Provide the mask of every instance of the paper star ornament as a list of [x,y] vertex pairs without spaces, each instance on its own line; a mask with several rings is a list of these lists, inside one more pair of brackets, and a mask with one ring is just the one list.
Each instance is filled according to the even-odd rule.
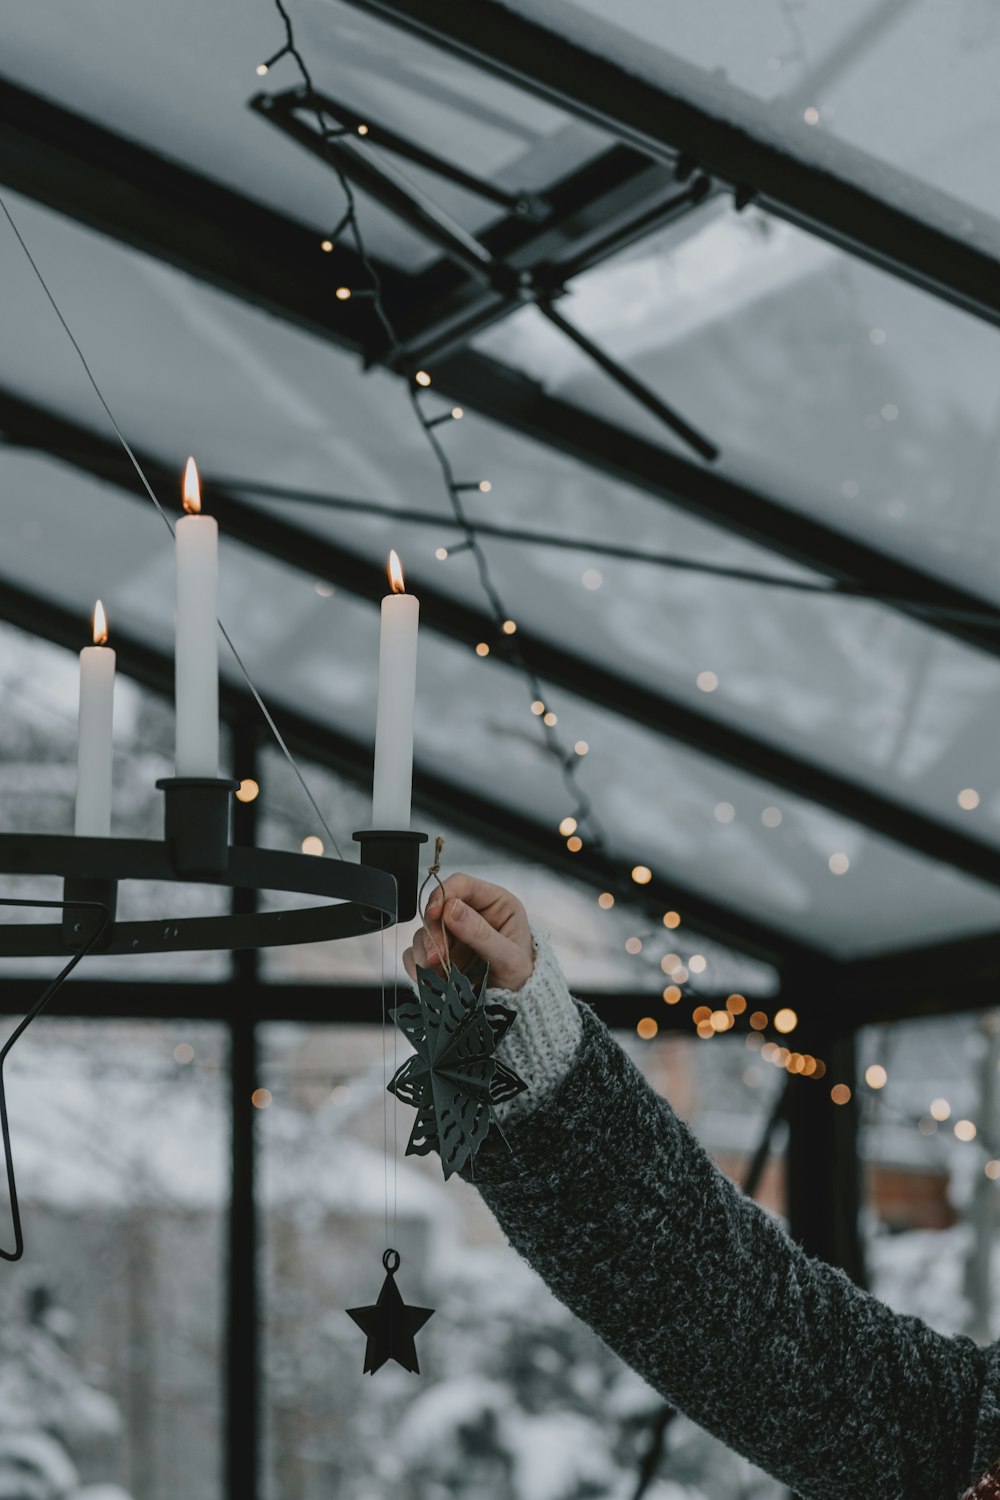
[[417,966],[418,994],[395,1008],[390,1014],[416,1051],[395,1073],[387,1088],[399,1098],[418,1109],[405,1154],[427,1154],[436,1149],[440,1154],[445,1180],[471,1163],[496,1119],[494,1106],[523,1092],[528,1085],[494,1055],[518,1014],[504,1005],[485,1003],[487,976],[485,968],[477,988],[454,966],[447,977]]
[[368,1335],[363,1373],[375,1374],[390,1358],[412,1373],[419,1373],[414,1337],[433,1314],[433,1309],[406,1306],[393,1279],[400,1264],[400,1258],[396,1250],[387,1250],[383,1256],[386,1278],[376,1303],[372,1306],[345,1310],[348,1316]]

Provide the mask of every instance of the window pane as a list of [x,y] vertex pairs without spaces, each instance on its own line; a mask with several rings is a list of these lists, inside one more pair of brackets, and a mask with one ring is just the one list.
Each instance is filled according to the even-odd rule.
[[865,1127],[863,1137],[869,1272],[873,1291],[897,1310],[918,1316],[946,1334],[967,1334],[983,1345],[1000,1337],[1000,1292],[994,1254],[1000,1211],[997,1098],[997,1071],[1000,1060],[1000,1014],[993,1010],[908,1021],[861,1032],[859,1079],[871,1067],[882,1066],[888,1079],[880,1088],[859,1082]]
[[[116,0],[103,6],[101,26],[86,25],[74,4],[53,2],[44,26],[30,0],[11,0],[8,10],[6,68],[19,84],[316,229],[316,257],[322,235],[331,233],[345,206],[334,171],[248,108],[250,98],[298,89],[302,78],[292,59],[282,59],[262,78],[255,71],[285,40],[280,17],[272,7],[251,11],[234,0],[208,8],[186,4],[168,14],[151,0],[135,6]],[[546,187],[598,153],[608,138],[558,109],[345,5],[330,0],[318,11],[301,6],[294,13],[296,36],[317,88],[362,121],[371,121],[513,193]],[[370,155],[407,179],[463,227],[473,232],[505,214],[504,209],[378,149],[376,127],[365,145]],[[359,195],[365,238],[375,254],[411,273],[438,259],[438,251],[363,194]],[[52,27],[57,27],[62,44],[51,47]]]
[[[12,1049],[6,1067],[9,1112],[26,1247],[23,1261],[4,1266],[0,1283],[0,1374],[4,1395],[0,1429],[0,1476],[23,1445],[40,1473],[57,1474],[70,1465],[84,1484],[117,1486],[142,1500],[218,1500],[221,1490],[223,1254],[228,1184],[228,1097],[224,1033],[204,1023],[71,1021],[41,1017]],[[0,1208],[2,1244],[12,1244],[7,1204]],[[64,1493],[33,1480],[30,1494]]]
[[[421,1500],[526,1496],[544,1468],[553,1493],[630,1494],[661,1404],[657,1396],[555,1300],[506,1244],[474,1189],[459,1179],[443,1182],[438,1158],[402,1157],[414,1113],[402,1105],[383,1122],[384,1077],[406,1046],[389,1038],[385,1057],[379,1028],[272,1026],[262,1028],[262,1075],[273,1101],[259,1116],[266,1215],[266,1500],[382,1500],[405,1489]],[[651,1078],[730,1169],[744,1170],[747,1138],[754,1142],[771,1101],[742,1082],[744,1048],[723,1037],[713,1044],[676,1039],[628,1045]],[[380,1258],[386,1243],[385,1134],[396,1151],[388,1176],[390,1240],[403,1258],[397,1282],[407,1301],[436,1311],[416,1341],[420,1378],[389,1364],[373,1380],[362,1373],[366,1340],[343,1310],[372,1303],[384,1279]],[[692,1424],[680,1420],[670,1426],[663,1477],[715,1500],[776,1500],[779,1490]],[[780,1208],[780,1143],[764,1184],[763,1201]],[[708,1108],[725,1079],[734,1112],[727,1121]]]
[[[669,27],[656,0],[629,0],[610,9],[599,0],[546,0],[545,24],[634,73],[812,164],[842,177],[956,236],[995,251],[1000,247],[1000,197],[992,153],[982,145],[994,137],[999,118],[995,81],[1000,54],[1000,30],[993,10],[890,0],[878,5],[854,0],[835,6],[789,6],[774,0],[749,8],[735,0],[684,0],[671,7]],[[532,0],[516,0],[515,8],[538,18]]]

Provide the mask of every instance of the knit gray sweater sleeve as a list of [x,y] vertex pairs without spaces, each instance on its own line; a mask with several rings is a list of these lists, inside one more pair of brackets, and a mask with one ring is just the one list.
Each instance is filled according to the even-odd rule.
[[533,1084],[518,1113],[500,1119],[505,1140],[492,1130],[467,1175],[486,1201],[513,1247],[539,1272],[556,1295],[674,1406],[808,1500],[955,1500],[1000,1454],[997,1354],[965,1338],[940,1335],[915,1317],[896,1314],[837,1269],[809,1257],[773,1217],[725,1178],[667,1101],[658,1096],[589,1008],[571,999],[545,940],[536,937],[536,975],[517,996],[492,991],[520,1012],[505,1046],[508,1058]]

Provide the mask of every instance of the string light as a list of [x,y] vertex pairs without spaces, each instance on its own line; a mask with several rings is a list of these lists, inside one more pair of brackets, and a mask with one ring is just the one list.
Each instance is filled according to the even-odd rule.
[[763,825],[769,828],[774,828],[780,825],[782,818],[780,810],[775,807],[767,807],[761,814],[761,821]]
[[613,894],[609,892],[601,892],[597,899],[599,907],[604,910],[610,910],[615,904],[615,899]]
[[640,1038],[644,1040],[652,1040],[657,1034],[659,1029],[657,1021],[650,1017],[644,1017],[637,1023],[636,1030]]
[[951,1107],[949,1102],[943,1098],[936,1098],[930,1103],[929,1112],[934,1119],[939,1122],[947,1121],[951,1115]]
[[756,1010],[751,1015],[749,1019],[750,1026],[756,1031],[763,1031],[768,1026],[768,1018],[767,1014],[760,1010]]
[[774,1026],[779,1033],[787,1034],[794,1030],[798,1023],[797,1013],[792,1008],[784,1007],[777,1011],[774,1018]]
[[515,634],[517,630],[517,626],[515,621],[511,619],[508,619],[503,622],[502,630],[507,636]]
[[417,371],[414,377],[418,385],[425,388],[431,386],[431,377],[428,372],[421,369]]
[[285,45],[270,58],[256,66],[256,74],[262,77],[266,75],[271,67],[292,50],[289,46]]
[[632,936],[627,939],[625,945],[626,950],[629,954],[634,956],[641,953],[643,945],[641,939],[636,936]]
[[838,1105],[845,1105],[850,1102],[852,1095],[851,1089],[846,1084],[836,1084],[831,1088],[830,1095],[833,1102]]
[[568,816],[563,818],[559,825],[559,832],[564,836],[568,836],[576,832],[578,824],[576,819],[572,816]]
[[261,1110],[269,1107],[272,1102],[272,1094],[267,1088],[256,1088],[251,1095],[251,1101],[254,1107]]
[[1000,1160],[992,1159],[985,1163],[984,1170],[986,1176],[992,1180],[1000,1179]]
[[963,1142],[971,1142],[977,1136],[977,1128],[974,1123],[966,1119],[962,1119],[955,1122],[953,1129],[956,1137]]
[[573,835],[566,840],[566,846],[569,851],[575,853],[580,851],[583,846],[583,842],[579,835]]
[[356,128],[358,136],[366,137],[369,133],[369,128],[367,124],[363,123],[359,123]]
[[676,911],[668,911],[663,916],[662,920],[665,927],[672,930],[681,925],[681,917]]
[[747,1009],[747,1002],[744,996],[738,993],[733,993],[727,998],[726,1005],[733,1015],[736,1016],[744,1014]]
[[830,855],[828,862],[828,867],[834,875],[843,875],[848,871],[850,863],[847,855],[842,852],[837,852]]
[[449,424],[453,421],[460,420],[464,417],[464,410],[460,407],[456,406],[449,411],[427,420],[426,424],[428,428],[435,428],[444,424]]
[[442,546],[437,548],[435,552],[435,556],[439,561],[443,561],[447,559],[449,555],[449,552],[447,548]]
[[245,778],[240,781],[239,786],[235,793],[236,799],[242,803],[250,803],[254,801],[259,794],[260,789],[257,781],[251,778]]
[[589,751],[589,745],[587,741],[583,740],[577,740],[574,746],[574,753],[579,756],[585,756]]
[[324,239],[321,243],[320,249],[325,253],[331,253],[334,249],[334,242],[330,239]]
[[484,642],[479,642],[475,648],[476,654],[481,657],[485,657],[489,654],[490,650],[488,643]]
[[959,806],[964,810],[975,810],[980,804],[980,795],[974,788],[966,788],[959,792],[957,799]]
[[648,866],[641,865],[635,865],[631,872],[631,877],[634,883],[638,885],[645,885],[650,883],[652,879],[652,873]]
[[193,1046],[185,1042],[177,1045],[174,1050],[173,1054],[176,1062],[183,1065],[191,1064],[195,1055]]
[[701,671],[696,678],[696,686],[703,692],[708,693],[716,690],[719,685],[719,680],[717,675],[711,671]]
[[321,856],[324,852],[324,846],[322,841],[318,836],[310,835],[303,839],[300,847],[303,854],[313,856]]
[[[465,535],[462,545],[450,548],[453,557],[460,549],[473,551],[479,579],[499,632],[504,630],[504,621],[511,619],[493,580],[492,571],[472,521],[466,514],[461,496],[466,486],[457,480],[451,462],[431,419],[424,415],[422,403],[427,398],[426,387],[416,379],[405,382],[414,414],[436,458],[457,524]],[[335,148],[331,142],[325,155],[336,177],[346,205],[339,225],[329,238],[335,242],[343,232],[349,232],[369,285],[354,290],[354,297],[370,299],[388,346],[385,361],[388,368],[398,367],[405,357],[395,328],[383,301],[379,270],[365,242],[358,217],[358,203],[353,186],[343,171]],[[545,711],[538,675],[522,653],[517,634],[510,637],[506,659],[524,676],[532,692],[532,711],[541,718],[549,749],[554,752],[565,786],[575,801],[577,821],[587,828],[588,840],[598,853],[606,842],[589,798],[580,791],[575,777],[583,757],[568,753],[554,733],[557,715]],[[273,0],[287,35],[285,45],[267,64],[288,52],[294,58],[304,85],[303,93],[325,145],[328,130],[341,122],[332,120],[318,97],[310,71],[296,43],[293,24],[284,0]],[[484,494],[493,489],[490,480],[480,480],[471,487]],[[335,297],[344,302],[353,295],[347,286],[336,289]],[[462,407],[451,407],[451,421],[463,418]],[[364,135],[368,127],[355,126]]]
[[588,569],[583,574],[581,579],[583,587],[591,591],[595,591],[601,587],[603,582],[603,576],[597,569]]
[[884,1087],[889,1079],[885,1068],[881,1065],[877,1064],[873,1064],[866,1069],[865,1076],[865,1080],[869,1087],[874,1090],[878,1090]]
[[702,954],[693,954],[688,961],[688,967],[692,973],[699,974],[704,972],[707,967],[707,960]]
[[673,1005],[679,1002],[682,997],[682,991],[676,984],[671,984],[664,988],[662,995],[663,1000],[668,1004]]

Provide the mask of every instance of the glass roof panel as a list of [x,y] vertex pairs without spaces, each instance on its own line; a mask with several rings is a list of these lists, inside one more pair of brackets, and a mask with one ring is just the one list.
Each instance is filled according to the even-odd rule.
[[506,0],[511,6],[638,76],[748,130],[752,135],[863,187],[887,201],[984,250],[1000,252],[1000,198],[995,153],[984,149],[1000,127],[1000,98],[996,86],[1000,60],[1000,17],[989,5],[941,5],[932,0],[846,0],[834,7],[772,0],[748,8],[738,0],[681,0],[670,7],[669,24],[658,0],[618,0],[612,11],[602,0]]
[[[562,691],[549,697],[569,742],[585,737],[591,747],[581,774],[612,851],[792,934],[844,956],[993,928],[1000,916],[997,892],[898,848],[761,781],[668,743]],[[279,713],[282,703],[373,743],[377,663],[377,612],[340,592],[327,599],[316,593],[313,579],[224,538],[221,612],[255,681]],[[173,558],[157,517],[150,545],[149,511],[109,488],[83,483],[67,470],[56,484],[47,461],[33,460],[37,485],[29,491],[27,474],[20,475],[20,493],[46,535],[59,534],[58,549],[12,547],[3,555],[3,577],[25,584],[31,556],[38,591],[87,617],[99,573],[112,619],[140,637],[169,651],[172,638]],[[416,739],[419,762],[446,771],[458,786],[489,796],[554,830],[568,797],[532,714],[521,674],[424,630],[421,643]],[[350,833],[337,809],[330,809],[334,830],[348,847]],[[845,856],[850,867],[841,879],[830,872],[832,855]],[[761,815],[773,806],[782,813],[780,827],[768,828]]]
[[[521,629],[566,645],[628,679],[850,776],[982,837],[1000,837],[1000,777],[992,747],[1000,738],[1000,668],[994,659],[868,601],[817,597],[787,589],[601,556],[598,543],[805,582],[821,580],[722,530],[469,414],[439,431],[460,477],[491,479],[493,490],[465,498],[470,515],[501,530],[552,537],[564,545],[537,547],[492,536],[484,542],[504,600]],[[20,201],[14,208],[131,441],[181,465],[193,449],[206,476],[292,486],[446,519],[439,525],[420,525],[246,493],[249,501],[379,563],[394,544],[417,586],[429,586],[482,609],[483,597],[471,557],[456,555],[441,564],[433,554],[458,542],[438,470],[414,421],[402,384],[378,372],[360,376],[354,361],[326,344]],[[14,261],[2,322],[0,384],[98,429],[103,414],[25,262]],[[134,528],[138,558],[163,530],[151,508],[122,527],[118,547],[126,564]],[[31,455],[11,453],[5,461],[11,495],[30,485]],[[597,404],[611,400],[602,375],[585,385],[578,371],[567,394]],[[684,401],[723,383],[706,353],[700,385],[688,372]],[[532,374],[552,346],[533,343],[526,323],[516,333]],[[734,379],[729,389],[745,405],[740,430],[749,442],[760,423]],[[11,539],[30,577],[32,544]],[[961,807],[958,793],[972,789],[981,800],[975,809]],[[826,417],[812,412],[808,437],[822,433]],[[927,483],[922,466],[905,463],[916,485]],[[803,463],[819,447],[795,439]],[[839,452],[832,437],[825,451],[832,466]],[[727,345],[713,362],[728,370]],[[901,421],[883,426],[885,444]],[[438,409],[432,386],[426,409]]]
[[[602,560],[603,588],[583,587],[587,558],[568,571],[565,551],[531,554],[490,541],[498,577],[527,628],[592,655],[639,680],[816,753],[816,759],[857,766],[961,823],[956,790],[979,785],[982,827],[996,823],[997,778],[990,757],[995,689],[993,662],[949,642],[929,651],[923,632],[865,603],[806,599],[690,574],[693,583],[630,565],[628,575]],[[250,475],[441,510],[440,477],[414,425],[404,388],[379,374],[361,379],[352,361],[299,332],[37,209],[15,203],[15,211],[130,440],[180,465],[192,449],[207,473]],[[565,705],[568,744],[583,738],[593,747],[585,768],[623,852],[758,909],[756,861],[767,864],[773,886],[760,914],[834,948],[846,934],[857,948],[993,924],[993,894],[944,873],[694,752],[679,750],[569,694],[556,693]],[[166,530],[148,502],[34,454],[8,450],[1,454],[8,520],[3,571],[87,616],[98,592],[122,624],[169,648],[172,558]],[[374,612],[338,590],[331,599],[317,592],[315,575],[294,574],[227,537],[224,614],[260,682],[283,701],[370,736],[375,652]],[[479,476],[487,464],[496,491],[469,502],[506,523],[580,527],[584,534],[793,573],[756,549],[470,418],[446,429],[458,472]],[[493,659],[482,663],[467,644],[434,645],[425,631],[425,671],[434,691],[422,709],[421,750],[428,764],[447,752],[441,733],[463,740],[455,775],[548,822],[566,794],[538,744],[522,681]],[[100,416],[85,380],[27,267],[15,261],[4,313],[0,384],[96,427]],[[437,535],[347,519],[331,533],[374,558],[399,539],[418,559],[414,579],[475,599],[467,558],[438,564],[429,554]],[[875,882],[829,880],[828,856],[865,847]],[[776,855],[795,823],[811,852],[800,873]],[[456,726],[454,704],[480,704],[477,742]],[[664,830],[644,857],[649,807],[663,803]],[[759,814],[779,806],[785,831],[772,839]],[[873,900],[889,889],[900,897],[895,919]],[[726,803],[738,810],[731,828],[718,827],[714,809]],[[707,669],[720,677],[716,694],[700,691],[696,676]],[[667,838],[667,826],[689,827],[685,840]],[[622,786],[621,765],[643,767]],[[734,840],[743,853],[730,857],[719,840]]]
[[[678,226],[659,232],[576,280],[559,308],[610,354],[718,443],[722,473],[993,601],[1000,599],[1000,521],[993,492],[1000,414],[1000,331],[758,210],[738,215],[718,200]],[[546,389],[666,446],[677,446],[661,424],[530,307],[480,336],[476,346],[541,381]]]
[[[445,872],[467,871],[513,891],[523,902],[535,926],[551,936],[570,984],[582,990],[646,995],[659,1006],[665,977],[659,960],[672,948],[685,961],[697,949],[707,960],[706,970],[691,974],[685,990],[695,1001],[700,994],[723,995],[732,990],[763,997],[775,993],[779,979],[773,967],[700,937],[692,924],[674,933],[621,899],[612,910],[598,909],[595,889],[568,874],[564,876],[471,834],[456,823],[447,825],[416,803],[412,825],[445,836]],[[264,977],[345,983],[379,983],[383,960],[380,934],[345,941],[268,949],[261,954]],[[259,841],[268,847],[299,851],[303,837],[318,830],[289,766],[277,747],[265,748],[260,758],[261,826]],[[299,763],[321,807],[336,807],[342,825],[362,829],[370,818],[370,787],[348,783],[330,770],[310,763]],[[402,972],[401,956],[420,923],[416,920],[400,925],[398,936],[386,939],[385,973]],[[643,947],[637,955],[626,950],[627,939],[641,931]]]
[[[268,5],[250,11],[237,0],[217,0],[210,6],[187,0],[164,6],[152,1],[102,0],[83,11],[70,0],[53,0],[43,15],[31,0],[11,0],[5,8],[4,71],[11,80],[318,230],[327,234],[343,212],[342,195],[331,169],[247,107],[252,96],[297,90],[302,80],[292,58],[282,59],[261,79],[256,66],[276,52],[285,38],[279,15]],[[539,190],[573,170],[611,143],[600,133],[546,104],[334,0],[295,12],[296,35],[318,89],[351,111],[512,192]],[[485,199],[391,155],[386,164],[406,177],[468,231],[480,230],[503,212]],[[375,254],[413,272],[437,259],[437,251],[361,193],[366,236]],[[364,147],[380,159],[374,127]]]

